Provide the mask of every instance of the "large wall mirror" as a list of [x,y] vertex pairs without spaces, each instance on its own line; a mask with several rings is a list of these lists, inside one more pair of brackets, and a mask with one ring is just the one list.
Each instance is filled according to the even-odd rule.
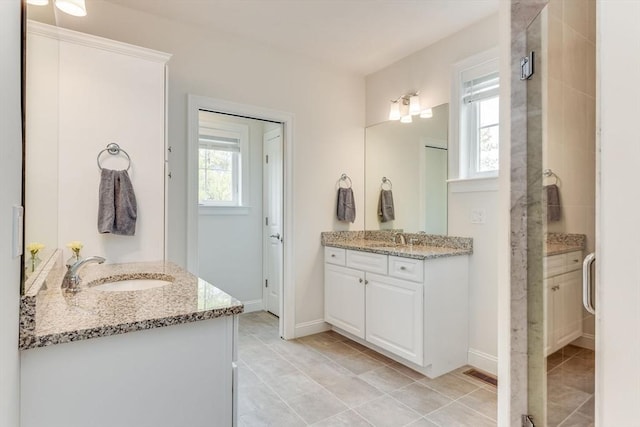
[[[366,230],[399,229],[409,232],[423,231],[432,234],[447,235],[448,122],[449,108],[447,103],[433,108],[433,116],[429,118],[414,118],[412,123],[401,123],[397,121],[388,121],[368,127],[365,133],[365,226]],[[390,202],[389,197],[393,200],[393,217],[379,214]],[[381,195],[383,190],[392,192]]]

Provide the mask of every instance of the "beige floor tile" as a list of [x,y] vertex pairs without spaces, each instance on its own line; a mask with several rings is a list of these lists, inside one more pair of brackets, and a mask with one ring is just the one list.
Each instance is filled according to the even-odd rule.
[[317,423],[313,424],[314,427],[367,427],[372,425],[354,411],[349,410]]
[[327,386],[333,384],[342,380],[346,377],[350,377],[353,375],[350,371],[334,362],[328,361],[327,362],[317,363],[308,366],[303,369],[303,372],[315,381],[324,386]]
[[380,353],[374,350],[370,349],[367,348],[367,349],[363,351],[364,353],[377,360],[378,360],[387,365],[391,364],[396,363],[395,361]]
[[574,413],[561,423],[558,427],[594,427],[594,421],[578,413]]
[[308,341],[308,345],[329,358],[334,359],[342,358],[348,356],[360,354],[360,352],[354,348],[340,341]]
[[453,402],[453,403],[440,409],[425,417],[428,420],[435,423],[440,426],[453,427],[496,427],[496,422],[482,415],[463,405]]
[[558,427],[573,411],[569,408],[563,405],[558,405],[548,400],[547,405],[547,427]]
[[238,383],[240,388],[256,386],[262,384],[262,380],[260,380],[246,364],[238,365]]
[[548,388],[547,397],[547,401],[559,406],[567,408],[572,412],[586,402],[592,395],[563,384],[553,384],[549,381],[550,386]]
[[414,380],[387,366],[382,367],[359,375],[360,378],[385,393],[389,393],[414,382]]
[[497,393],[483,388],[481,388],[459,399],[458,402],[463,404],[493,420],[497,419]]
[[445,395],[450,398],[455,400],[480,388],[479,386],[453,374],[446,374],[434,379],[425,378],[419,381],[423,384]]
[[247,387],[239,390],[238,399],[238,415],[242,415],[257,411],[258,412],[270,407],[279,405],[284,403],[266,384],[260,384],[252,387]]
[[356,412],[376,427],[394,427],[403,426],[419,419],[421,415],[410,409],[410,408],[389,396],[383,396],[356,408]]
[[365,351],[369,350],[368,347],[354,341],[348,339],[344,341],[344,343],[353,348],[361,352],[365,352]]
[[326,385],[325,387],[339,399],[351,408],[361,405],[381,396],[382,392],[365,381],[357,377],[345,377],[337,381]]
[[305,426],[306,424],[293,410],[283,403],[282,403],[261,409],[263,410],[250,412],[239,416],[239,425],[243,427],[276,427],[294,427]]
[[585,372],[581,372],[576,370],[569,371],[562,366],[557,369],[550,371],[548,375],[548,389],[550,390],[554,387],[561,385],[571,387],[589,394],[593,394],[595,387],[595,371],[591,370]]
[[425,418],[422,418],[412,423],[407,425],[407,427],[441,427],[436,424],[430,421]]
[[269,382],[273,380],[276,380],[283,376],[297,372],[299,370],[281,357],[277,359],[268,359],[258,360],[251,363],[247,363],[252,370],[259,378],[265,382]]
[[425,415],[451,403],[453,401],[445,396],[419,383],[413,383],[392,393],[391,396],[420,414]]
[[346,406],[330,393],[324,390],[321,390],[316,392],[300,395],[287,401],[287,404],[303,418],[309,425],[325,419],[349,409]]
[[421,379],[426,378],[425,375],[422,374],[408,367],[397,362],[394,362],[388,365],[388,366],[395,370],[396,370],[405,375],[417,381]]
[[322,386],[301,372],[297,371],[278,378],[274,381],[270,381],[269,384],[274,391],[286,402],[301,395],[311,393],[319,393],[324,391]]
[[350,371],[356,375],[385,366],[383,363],[363,353],[358,353],[353,355],[352,355],[341,358],[335,359],[335,362],[346,368]]
[[592,396],[579,408],[578,412],[582,415],[590,419],[591,420],[593,420],[595,416],[594,401],[594,397]]
[[583,359],[586,359],[595,360],[595,353],[593,350],[587,349],[582,349],[575,357]]

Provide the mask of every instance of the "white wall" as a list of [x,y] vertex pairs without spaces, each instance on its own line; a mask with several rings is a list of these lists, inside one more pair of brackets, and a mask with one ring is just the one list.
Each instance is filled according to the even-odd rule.
[[[497,239],[499,214],[497,185],[493,185],[494,191],[472,191],[449,184],[448,235],[472,237],[474,241],[474,253],[470,260],[469,305],[470,309],[469,350],[469,362],[480,368],[497,373],[497,308],[498,244]],[[389,100],[411,91],[418,90],[426,105],[437,105],[450,102],[451,81],[453,64],[498,45],[498,15],[493,15],[374,74],[367,76],[367,121],[369,125],[385,120],[388,114]],[[487,221],[483,224],[471,224],[469,212],[473,209],[484,209]],[[449,140],[450,148],[458,142]]]
[[262,211],[263,155],[263,135],[269,123],[230,116],[216,115],[216,122],[221,122],[243,124],[249,126],[249,145],[248,150],[249,164],[248,183],[249,195],[243,195],[243,202],[248,208],[247,214],[225,215],[209,215],[202,208],[199,215],[198,236],[198,254],[199,276],[213,284],[247,304],[247,302],[262,303],[263,229]]
[[21,36],[20,23],[20,0],[0,1],[0,78],[0,144],[2,151],[0,158],[0,180],[2,187],[0,194],[0,268],[2,275],[0,282],[0,427],[17,427],[19,423],[19,376],[18,327],[20,267],[20,258],[14,258],[11,253],[12,233],[12,205],[21,205],[21,168],[22,146],[21,142],[20,91],[21,86],[20,45]]
[[640,343],[637,332],[640,328],[640,311],[637,306],[640,299],[640,270],[637,263],[640,258],[638,215],[640,208],[640,187],[636,184],[640,153],[638,119],[640,108],[640,89],[632,80],[640,71],[640,56],[628,52],[638,52],[640,36],[640,2],[597,0],[599,80],[598,109],[600,132],[600,160],[599,164],[600,188],[597,198],[596,249],[597,253],[596,342],[596,426],[622,426],[637,423],[637,413],[640,402]]
[[[169,184],[169,259],[186,265],[186,213],[187,93],[294,113],[293,145],[294,159],[293,176],[285,177],[293,182],[293,227],[296,234],[286,242],[292,246],[295,257],[293,261],[296,305],[296,324],[321,324],[323,317],[323,255],[320,243],[320,232],[329,230],[363,229],[363,184],[357,177],[364,177],[363,166],[364,83],[361,76],[345,72],[330,64],[322,63],[230,35],[184,25],[108,3],[90,1],[91,13],[81,20],[60,16],[60,23],[66,27],[174,54],[169,64],[169,144],[174,148],[170,157],[170,167],[173,177]],[[355,177],[354,186],[358,215],[355,224],[341,224],[335,218],[335,184],[343,172]]]

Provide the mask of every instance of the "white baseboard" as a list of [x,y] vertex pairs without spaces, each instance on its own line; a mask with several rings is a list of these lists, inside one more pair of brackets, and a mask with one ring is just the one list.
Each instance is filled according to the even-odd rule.
[[595,350],[595,335],[591,334],[584,334],[578,338],[571,343],[572,344],[576,346],[592,350]]
[[497,375],[498,367],[498,361],[497,357],[483,352],[478,350],[472,349],[468,349],[468,364],[474,367],[493,375]]
[[323,332],[330,330],[331,326],[322,319],[300,323],[295,326],[295,338],[299,338],[305,336]]
[[244,306],[244,313],[248,313],[263,310],[264,308],[263,300],[261,299],[257,299],[259,300],[255,300],[245,301],[243,302]]

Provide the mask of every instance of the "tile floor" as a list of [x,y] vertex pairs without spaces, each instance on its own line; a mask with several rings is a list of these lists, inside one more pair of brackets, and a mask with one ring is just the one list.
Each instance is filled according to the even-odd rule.
[[327,332],[290,341],[278,339],[278,319],[264,311],[240,315],[239,330],[239,426],[246,426],[390,426],[492,427],[496,425],[497,400],[495,387],[462,375],[466,367],[434,379],[430,379],[352,341],[334,332]]
[[593,351],[569,345],[546,358],[548,374],[547,379],[548,400],[547,412],[548,427],[594,427],[594,398],[595,356]]

